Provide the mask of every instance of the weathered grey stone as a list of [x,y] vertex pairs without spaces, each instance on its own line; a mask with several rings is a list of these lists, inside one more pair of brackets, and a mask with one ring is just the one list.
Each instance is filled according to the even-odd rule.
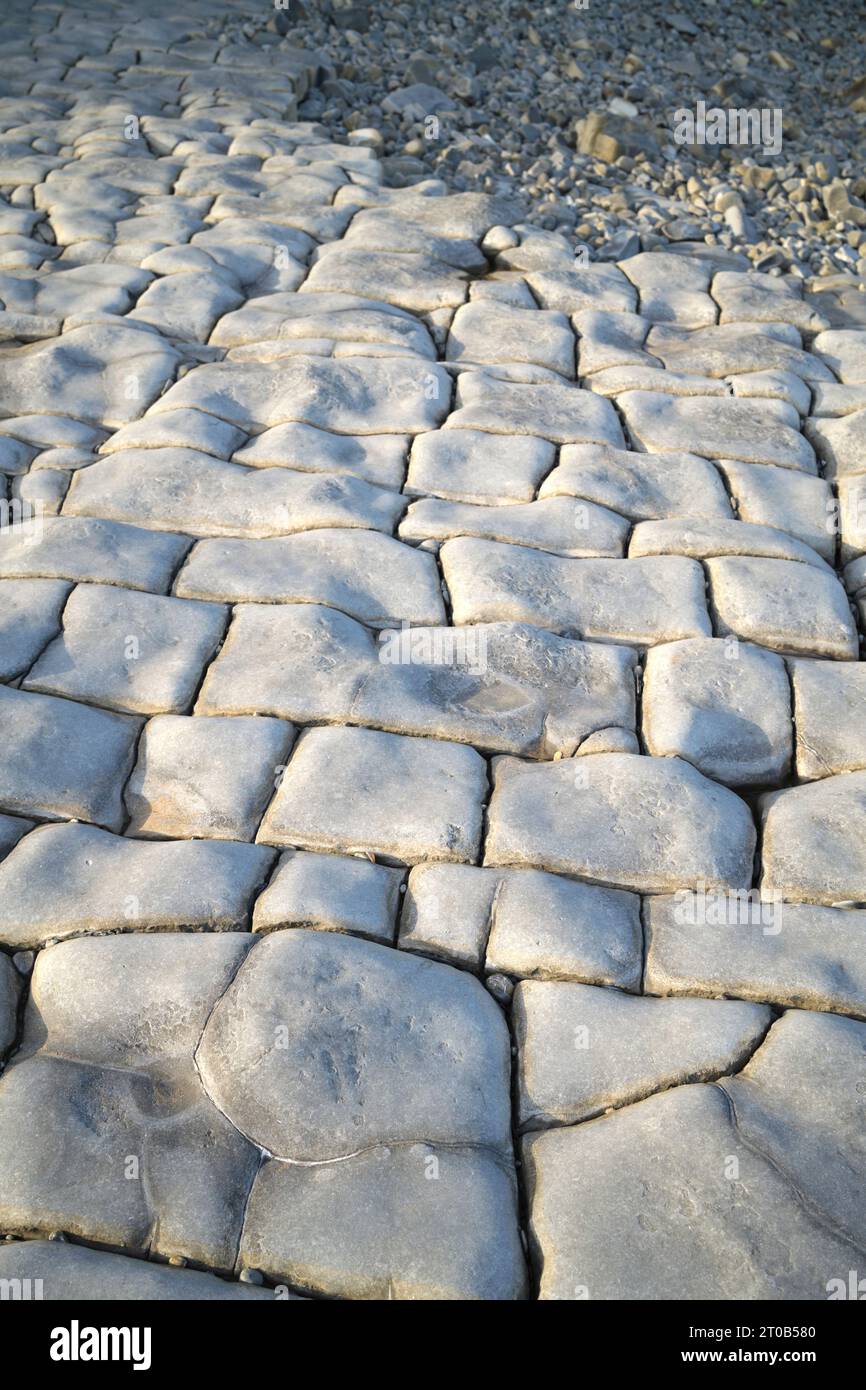
[[379,1144],[440,1143],[491,1147],[505,1159],[510,1147],[508,1032],[501,1012],[477,980],[466,973],[357,938],[326,932],[294,930],[271,934],[260,940],[211,1014],[196,1051],[197,1066],[207,1093],[238,1129],[278,1159],[317,1163],[349,1156]]
[[487,786],[484,760],[470,748],[439,741],[420,740],[366,729],[322,728],[308,730],[301,736],[257,835],[260,842],[331,852],[364,849],[390,862],[415,863],[425,859],[449,862],[473,860],[478,854],[481,831],[481,809]]
[[669,372],[660,365],[622,365],[600,370],[586,381],[586,387],[606,397],[615,397],[626,391],[645,391],[689,397],[727,397],[731,395],[731,390],[727,383],[707,377]]
[[858,638],[845,593],[835,574],[823,573],[809,565],[784,560],[736,556],[707,559],[711,609],[717,635],[734,636],[781,652],[854,661],[858,654]]
[[819,333],[812,343],[813,352],[832,370],[843,384],[857,384],[866,383],[866,332],[859,329],[835,329]]
[[0,577],[21,579],[63,579],[117,585],[165,594],[190,541],[183,535],[155,535],[134,525],[124,525],[98,517],[57,516],[41,518],[23,527],[0,531]]
[[371,632],[343,614],[312,604],[241,606],[236,612],[226,642],[206,676],[195,712],[205,714],[272,714],[302,722],[355,722],[396,732],[451,738],[486,748],[543,757],[574,751],[576,744],[602,725],[634,727],[633,655],[624,649],[565,640],[531,626],[507,623],[458,628],[439,627],[384,631],[377,642]]
[[830,566],[812,549],[784,532],[770,526],[753,525],[739,520],[685,520],[667,519],[641,522],[632,531],[628,551],[629,557],[652,555],[678,554],[703,559],[719,556],[754,556],[802,562],[826,573],[830,573]]
[[866,408],[838,419],[806,420],[806,434],[818,455],[824,463],[826,476],[833,478],[846,478],[865,473],[864,451],[866,444]]
[[[538,269],[527,267],[530,271],[526,278],[539,304],[544,308],[572,314],[590,310],[629,313],[637,307],[637,294],[621,271],[613,265],[596,262],[579,266],[567,265]],[[498,262],[520,268],[518,261],[526,262],[526,249],[522,246],[517,253],[499,253]]]
[[832,564],[835,558],[834,505],[831,487],[825,480],[784,468],[722,460],[718,465],[726,479],[732,496],[736,500],[738,516],[742,521],[781,529],[810,547]]
[[688,260],[660,251],[635,255],[622,263],[627,278],[640,290],[640,314],[653,323],[675,323],[689,329],[697,329],[716,322],[718,312],[716,304],[707,292],[710,280],[710,268],[699,260]]
[[761,890],[764,895],[780,894],[786,900],[832,905],[866,902],[866,772],[852,772],[766,795],[762,799],[763,833]]
[[624,443],[618,417],[609,402],[590,391],[582,391],[572,384],[547,382],[528,384],[498,379],[487,371],[461,373],[457,384],[456,407],[446,420],[446,428],[479,430],[495,434],[534,435],[559,443],[584,442],[622,447]]
[[117,710],[143,714],[184,711],[192,701],[203,670],[221,640],[226,622],[226,609],[220,605],[199,603],[96,584],[77,586],[64,607],[62,632],[42,653],[23,684],[25,689],[95,702]]
[[764,1043],[741,1074],[728,1077],[721,1083],[732,1103],[736,1123],[745,1140],[779,1168],[802,1195],[805,1206],[821,1214],[830,1229],[847,1234],[861,1248],[866,1229],[865,1185],[858,1158],[862,1148],[862,1093],[859,1088],[866,1035],[864,1023],[827,1014],[789,1011],[773,1026]]
[[561,449],[559,463],[544,480],[539,493],[540,498],[567,495],[585,498],[636,521],[681,516],[731,519],[732,509],[722,479],[711,463],[692,454],[646,454],[594,445],[573,445]]
[[530,1239],[542,1268],[541,1300],[595,1299],[686,1300],[698,1298],[826,1300],[828,1276],[856,1266],[856,1247],[803,1204],[801,1193],[738,1132],[728,1099],[716,1085],[681,1086],[587,1125],[552,1130],[526,1138],[524,1149],[531,1212]]
[[644,678],[642,731],[648,752],[657,757],[675,756],[686,759],[706,775],[728,785],[771,784],[785,779],[792,759],[791,699],[787,673],[781,657],[748,645],[716,639],[697,639],[656,646],[647,655]]
[[158,334],[120,321],[104,321],[70,329],[61,336],[4,353],[0,367],[0,393],[6,410],[12,415],[38,412],[49,400],[55,413],[113,428],[140,416],[172,379],[180,359],[178,353]]
[[536,309],[528,317],[526,311],[496,304],[473,303],[464,305],[458,309],[452,321],[446,347],[446,358],[451,361],[469,363],[531,362],[543,366],[567,378],[575,377],[575,339],[565,315],[557,312]]
[[421,252],[391,253],[355,249],[338,244],[324,249],[312,267],[301,289],[308,292],[343,292],[370,298],[378,298],[414,313],[423,313],[462,304],[467,296],[466,274],[449,265]]
[[261,537],[329,527],[361,527],[391,533],[405,506],[405,499],[395,492],[386,492],[354,477],[326,477],[310,472],[296,472],[277,467],[247,468],[193,450],[149,449],[123,451],[103,459],[75,475],[64,509],[65,514],[96,515],[155,529],[181,531],[197,536]]
[[68,583],[51,579],[0,579],[0,679],[7,681],[26,673],[45,646],[60,630],[62,610],[71,588]]
[[644,346],[670,370],[724,377],[752,372],[781,370],[792,373],[808,382],[830,383],[835,378],[820,358],[802,349],[799,331],[779,324],[768,324],[763,327],[734,324],[704,328],[688,334],[664,325],[651,328]]
[[17,844],[22,837],[34,827],[34,822],[22,818],[4,815],[0,815],[0,858],[5,858]]
[[213,936],[178,933],[169,935],[125,935],[65,941],[39,954],[32,981],[21,1048],[0,1082],[0,1175],[0,1220],[7,1231],[58,1231],[143,1253],[189,1258],[218,1270],[233,1269],[244,1203],[261,1157],[209,1101],[194,1066],[194,1049],[217,1000],[229,985],[249,946],[249,938],[236,933]]
[[38,946],[55,939],[88,933],[191,930],[206,931],[246,930],[251,902],[257,886],[264,880],[274,855],[262,846],[204,841],[144,843],[109,834],[90,825],[43,826],[25,836],[0,865],[0,940],[17,949]]
[[468,538],[447,541],[441,551],[442,567],[452,600],[454,623],[525,622],[588,639],[644,644],[710,634],[709,620],[705,611],[703,574],[696,562],[679,557],[655,557],[634,560],[566,559],[524,547]]
[[402,348],[435,360],[435,350],[426,327],[410,314],[380,300],[366,300],[353,295],[319,293],[313,297],[284,293],[257,297],[245,306],[225,316],[216,325],[210,339],[212,345],[231,347],[268,340],[280,340],[288,344],[293,340],[321,339],[329,341]]
[[62,321],[78,314],[125,314],[153,278],[147,272],[126,266],[103,264],[70,268],[52,267],[47,271],[27,278],[0,272],[0,297],[6,310],[21,314],[52,317]]
[[797,659],[790,661],[796,730],[796,770],[800,780],[818,779],[834,774],[866,769],[866,665]]
[[331,854],[324,855],[290,850],[282,855],[265,891],[256,900],[253,916],[253,931],[260,932],[296,927],[345,932],[391,944],[394,936],[403,874],[401,870],[369,862],[365,857],[352,858]]
[[69,701],[0,686],[0,728],[7,753],[0,766],[0,810],[22,815],[35,814],[50,820],[69,818],[93,822],[117,831],[123,824],[122,789],[132,765],[140,721]]
[[148,414],[114,432],[100,447],[100,453],[106,455],[131,449],[161,448],[185,448],[197,450],[225,460],[243,444],[246,437],[245,432],[203,411],[187,408],[154,415]]
[[804,334],[819,333],[828,327],[828,321],[804,300],[791,279],[775,278],[760,273],[721,271],[713,277],[712,294],[720,306],[719,324],[769,322],[779,322],[791,324]]
[[497,764],[485,850],[486,864],[538,867],[569,874],[603,884],[650,893],[691,886],[701,879],[709,886],[741,887],[750,885],[756,832],[747,806],[734,793],[709,781],[690,765],[677,758],[656,759],[625,754],[599,754],[574,760],[533,766],[505,759]]
[[777,370],[758,372],[749,372],[733,375],[728,380],[728,384],[736,397],[780,400],[786,402],[794,408],[801,417],[807,416],[811,408],[812,392],[809,385],[793,372]]
[[214,539],[197,542],[178,576],[174,590],[179,597],[238,602],[324,603],[376,628],[404,621],[419,624],[437,624],[446,618],[435,559],[431,555],[376,532],[345,528],[260,540]]
[[621,557],[629,528],[626,520],[606,508],[564,497],[551,497],[540,501],[506,506],[480,506],[428,498],[412,504],[399,527],[400,538],[408,540],[444,540],[457,536],[470,536],[525,545],[559,555]]
[[553,466],[556,454],[553,444],[544,439],[521,434],[509,437],[472,429],[431,431],[417,436],[412,445],[405,491],[413,495],[433,494],[438,497],[466,503],[531,502],[539,484]]
[[437,427],[448,409],[452,387],[446,371],[430,361],[356,358],[337,360],[318,357],[295,357],[271,363],[211,363],[193,369],[159,399],[153,414],[185,408],[197,408],[252,433],[287,422],[298,422],[344,434],[412,434]]
[[209,838],[240,841],[252,839],[279,778],[294,736],[294,727],[279,720],[264,718],[198,718],[165,714],[149,721],[142,734],[136,764],[125,791],[125,800],[130,819],[126,834],[148,838]]
[[572,315],[572,323],[579,336],[578,353],[578,372],[582,378],[598,372],[624,366],[659,366],[658,360],[642,349],[650,325],[647,320],[634,313],[587,309]]
[[233,455],[235,462],[252,467],[267,467],[279,466],[307,472],[354,476],[383,487],[399,491],[405,474],[405,461],[409,440],[407,436],[392,434],[353,437],[333,434],[306,424],[289,423],[276,426],[254,437]]
[[306,1165],[266,1162],[255,1181],[244,1225],[241,1258],[266,1273],[318,1293],[351,1299],[472,1300],[515,1300],[525,1295],[524,1263],[517,1221],[515,1184],[508,1170],[482,1150],[417,1143],[368,1149],[338,1163]]
[[[150,1302],[191,1301],[273,1300],[276,1294],[272,1290],[216,1277],[210,1274],[92,1249],[85,1246],[50,1240],[27,1240],[0,1247],[0,1279],[30,1281],[33,1298],[37,1287],[44,1301],[146,1301]],[[296,1295],[283,1291],[280,1298],[295,1299]]]
[[483,958],[500,881],[495,870],[455,864],[424,864],[414,867],[409,875],[399,930],[399,946],[404,949],[479,970]]
[[647,950],[645,989],[652,994],[724,996],[774,1004],[787,1008],[837,1012],[866,1019],[866,963],[862,949],[866,912],[817,906],[730,898],[718,901],[683,892],[673,897],[652,897],[646,904]]
[[714,1079],[743,1065],[768,1028],[773,1017],[768,1006],[704,999],[655,999],[569,982],[522,981],[515,989],[512,1014],[518,1055],[518,1120],[521,1127],[533,1129],[582,1121],[685,1082]]
[[491,922],[484,969],[522,978],[569,979],[632,990],[639,988],[643,948],[639,898],[631,894],[587,884],[529,868],[525,870],[485,871],[497,875],[497,889],[490,913]]
[[857,412],[866,407],[866,381],[856,384],[845,385],[837,382],[816,383],[812,390],[811,414],[815,418],[839,418]]
[[628,391],[617,400],[630,433],[641,447],[651,452],[690,450],[709,458],[732,458],[747,462],[777,465],[813,474],[818,471],[811,445],[797,432],[798,418],[783,402],[724,398],[679,398],[656,392]]

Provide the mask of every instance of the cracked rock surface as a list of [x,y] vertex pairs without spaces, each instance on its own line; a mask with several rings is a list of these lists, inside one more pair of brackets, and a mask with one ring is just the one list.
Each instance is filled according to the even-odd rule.
[[[145,1299],[816,1299],[864,1258],[863,1058],[866,1047],[866,685],[859,656],[866,617],[866,318],[841,287],[765,272],[730,246],[692,236],[624,238],[590,262],[503,187],[454,186],[323,107],[343,89],[326,53],[247,1],[37,4],[0,24],[10,59],[0,98],[0,943],[0,1279],[42,1279],[46,1298]],[[454,106],[423,78],[423,53],[384,111],[395,126]]]

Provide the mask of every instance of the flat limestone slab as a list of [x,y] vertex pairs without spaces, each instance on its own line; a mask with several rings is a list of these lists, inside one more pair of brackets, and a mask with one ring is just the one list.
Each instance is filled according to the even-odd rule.
[[708,559],[705,563],[709,581],[710,603],[717,635],[734,637],[792,655],[829,657],[840,660],[857,660],[859,648],[857,633],[844,589],[835,575],[804,564],[774,558],[729,556]]
[[0,810],[16,815],[37,815],[51,820],[76,819],[119,830],[123,824],[122,789],[131,768],[141,721],[74,702],[0,686],[0,730],[5,748],[15,751],[3,759],[0,769]]
[[832,565],[835,560],[834,509],[832,489],[826,480],[782,468],[723,460],[719,466],[737,503],[738,515],[741,521],[780,529],[813,549]]
[[419,541],[430,539],[441,541],[458,536],[470,536],[527,546],[562,556],[622,557],[629,528],[626,520],[608,509],[567,497],[552,497],[522,505],[477,506],[430,497],[411,504],[397,531],[401,539]]
[[200,714],[270,714],[304,723],[356,723],[395,732],[453,739],[498,751],[548,758],[558,751],[569,752],[600,727],[634,730],[634,656],[628,649],[561,638],[526,624],[481,624],[465,629],[444,627],[386,630],[378,636],[344,614],[314,604],[276,605],[239,605],[223,647],[205,678],[195,711]]
[[405,621],[417,624],[437,624],[446,620],[435,557],[376,532],[342,528],[259,540],[225,539],[201,540],[194,546],[175,583],[177,596],[240,603],[320,603],[339,610],[373,627],[385,627]]
[[681,557],[656,557],[632,560],[562,558],[524,547],[471,538],[458,538],[444,543],[440,554],[456,624],[507,621],[532,623],[558,632],[579,635],[584,639],[650,645],[656,642],[711,635],[705,607],[703,574],[697,562]]
[[708,901],[696,894],[681,893],[671,897],[653,897],[646,903],[647,951],[645,989],[652,994],[740,998],[790,1008],[844,1013],[866,1020],[866,962],[862,946],[866,912],[790,903],[753,903],[730,898]]
[[223,605],[192,602],[104,585],[78,585],[64,606],[62,631],[40,656],[24,682],[25,689],[66,696],[133,713],[183,712],[191,702],[205,668],[223,636],[227,614]]
[[789,662],[792,681],[796,735],[796,766],[800,780],[820,779],[830,775],[866,769],[866,666],[859,663],[844,663],[796,659]]
[[469,428],[457,430],[437,430],[416,436],[412,444],[405,490],[410,495],[432,494],[437,497],[464,503],[531,502],[541,481],[554,465],[556,454],[555,446],[547,440],[523,434],[505,436]]
[[526,1296],[526,1282],[513,1176],[493,1156],[480,1150],[417,1143],[368,1149],[345,1161],[307,1166],[266,1161],[254,1184],[244,1226],[240,1257],[246,1265],[320,1294],[355,1300],[512,1301]]
[[446,347],[446,360],[473,363],[528,362],[543,366],[567,378],[575,377],[575,339],[566,316],[558,312],[546,310],[526,311],[492,303],[476,302],[459,307],[452,320]]
[[411,1144],[422,1133],[428,1141],[489,1147],[506,1159],[510,1151],[508,1032],[501,1011],[477,980],[464,972],[353,937],[326,932],[295,930],[270,934],[259,941],[210,1016],[196,1051],[196,1061],[206,1092],[234,1125],[270,1154],[287,1161],[320,1162],[346,1157],[379,1144]]
[[530,1243],[543,1267],[540,1299],[669,1300],[714,1299],[827,1300],[827,1278],[856,1267],[856,1247],[805,1206],[800,1192],[737,1131],[727,1097],[714,1085],[681,1086],[587,1124],[530,1135],[523,1143],[530,1203]]
[[414,863],[425,859],[450,862],[476,859],[481,836],[481,808],[487,791],[486,764],[473,749],[437,740],[419,740],[371,730],[340,727],[310,729],[300,737],[275,797],[265,815],[257,837],[260,842],[328,852],[364,849],[391,862]]
[[13,949],[36,948],[53,939],[90,933],[192,930],[205,931],[246,931],[251,903],[257,887],[264,881],[274,855],[262,846],[197,840],[149,844],[110,834],[91,825],[42,826],[24,837],[0,865],[0,940]]
[[686,759],[708,776],[729,785],[770,784],[784,780],[790,767],[793,743],[790,689],[784,662],[778,655],[738,642],[734,645],[719,638],[668,643],[651,649],[646,658],[642,705],[643,733],[647,751],[657,757],[676,756]]
[[[61,1231],[137,1253],[190,1259],[223,1272],[234,1268],[244,1202],[260,1159],[257,1151],[210,1102],[195,1071],[194,1050],[218,997],[228,988],[249,947],[249,936],[235,932],[216,935],[181,933],[88,937],[62,943],[40,952],[33,974],[21,1048],[0,1082],[0,1170],[3,1174],[0,1219],[6,1229],[18,1233]],[[133,1171],[138,1178],[118,1178],[117,1173]],[[36,1103],[30,1122],[21,1122]]]
[[184,839],[203,838],[238,841],[251,840],[282,773],[295,733],[293,725],[272,718],[201,718],[167,715],[148,720],[139,744],[136,764],[123,796],[131,818],[125,832],[129,836]]
[[629,558],[649,555],[680,554],[701,560],[721,556],[752,556],[801,562],[825,573],[831,573],[831,566],[808,546],[776,528],[746,523],[742,520],[686,521],[672,519],[641,522],[633,529],[628,548]]
[[26,673],[46,645],[60,631],[62,610],[71,588],[65,581],[50,579],[0,579],[0,679],[7,681]]
[[732,458],[747,462],[777,465],[813,474],[818,472],[812,447],[784,417],[774,419],[771,407],[779,402],[754,402],[742,399],[680,398],[655,392],[632,391],[623,393],[618,401],[630,433],[643,449],[652,452],[684,450],[699,453],[707,458]]
[[622,447],[624,442],[618,418],[610,402],[592,392],[583,391],[572,385],[545,382],[533,384],[508,382],[481,371],[462,373],[458,381],[455,408],[446,420],[446,428],[480,430],[496,434],[539,436],[555,443],[586,442]]
[[405,474],[405,460],[410,437],[397,434],[358,436],[337,435],[302,423],[288,423],[274,427],[254,436],[231,456],[236,463],[257,468],[282,467],[298,471],[356,477],[381,487],[396,491],[400,490]]
[[648,1097],[651,1093],[693,1081],[709,1080],[743,1065],[768,1028],[773,1016],[767,1006],[707,999],[654,999],[577,983],[522,981],[514,991],[513,1023],[518,1055],[518,1119],[521,1127],[532,1129],[578,1122]]
[[[173,379],[181,356],[157,333],[133,327],[120,319],[77,326],[57,337],[4,353],[0,367],[0,396],[9,415],[39,413],[49,401],[53,412],[113,429],[139,417]],[[132,376],[135,382],[135,391],[128,386]]]
[[546,979],[574,979],[584,983],[633,990],[640,987],[643,941],[640,920],[640,899],[634,894],[596,886],[533,869],[496,871],[497,886],[485,956],[485,970],[519,978]]
[[64,516],[40,518],[38,531],[34,527],[0,530],[0,578],[45,578],[113,584],[160,594],[166,593],[179,563],[189,546],[188,537],[181,535],[157,535],[136,525],[127,525],[99,517]]
[[544,480],[539,491],[539,497],[573,496],[590,500],[635,521],[684,516],[730,520],[733,515],[729,498],[717,469],[708,461],[690,453],[649,454],[597,445],[569,445],[561,449],[558,464]]
[[396,492],[386,492],[352,476],[334,477],[273,467],[248,469],[193,450],[175,449],[147,449],[116,452],[76,474],[64,504],[64,515],[97,515],[157,530],[184,531],[186,535],[260,537],[342,526],[375,529],[390,534],[405,508],[405,500]]
[[[247,1283],[231,1281],[191,1269],[179,1269],[163,1264],[95,1250],[85,1246],[49,1240],[27,1240],[0,1248],[0,1279],[29,1280],[31,1289],[39,1288],[44,1301],[230,1301],[243,1300],[274,1301],[274,1291]],[[296,1295],[284,1292],[282,1298],[295,1299]]]
[[542,868],[644,893],[667,892],[703,881],[711,887],[746,887],[751,883],[755,830],[747,805],[731,792],[706,779],[693,767],[677,758],[659,759],[610,752],[536,767],[504,759],[497,765],[494,790],[489,809],[484,863]]
[[342,434],[413,434],[436,427],[448,410],[451,391],[449,375],[439,366],[427,361],[358,358],[342,359],[297,356],[271,363],[211,363],[194,368],[159,399],[152,413],[188,408],[202,410],[252,433],[293,420]]
[[780,1018],[742,1072],[720,1082],[730,1098],[742,1136],[777,1166],[803,1195],[804,1203],[823,1214],[831,1229],[846,1233],[861,1247],[866,1230],[866,1182],[857,1158],[862,1150],[862,1093],[857,1089],[866,1038],[866,1024],[831,1014],[790,1010]]
[[761,894],[779,893],[786,900],[830,905],[866,902],[866,772],[852,772],[766,795],[762,800],[763,833]]
[[261,933],[295,927],[345,932],[392,944],[404,871],[371,862],[365,857],[353,857],[288,850],[282,854],[267,887],[256,900],[253,916],[253,931]]

